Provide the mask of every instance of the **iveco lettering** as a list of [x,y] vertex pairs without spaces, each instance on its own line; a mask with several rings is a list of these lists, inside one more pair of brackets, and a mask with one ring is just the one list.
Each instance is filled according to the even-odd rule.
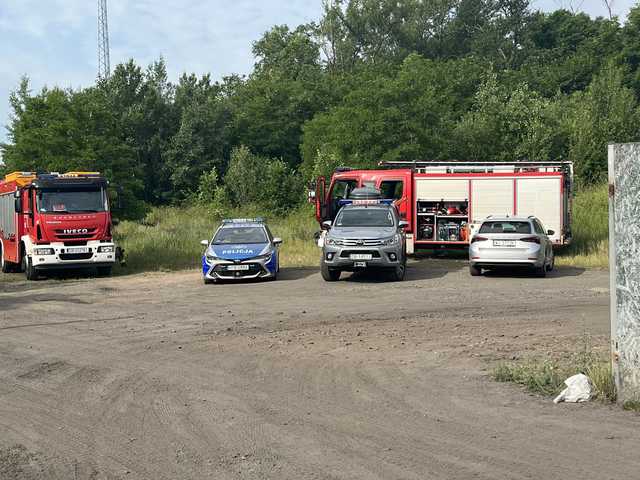
[[202,260],[203,276],[205,284],[213,283],[224,280],[263,279],[275,280],[279,271],[279,247],[283,241],[279,238],[274,238],[265,222],[261,218],[255,219],[228,219],[223,221],[216,231],[211,241],[204,240],[200,243],[206,247]]

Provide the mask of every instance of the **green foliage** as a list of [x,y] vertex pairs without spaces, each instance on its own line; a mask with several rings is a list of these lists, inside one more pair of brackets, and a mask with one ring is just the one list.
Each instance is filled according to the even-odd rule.
[[302,196],[302,183],[297,175],[280,159],[270,159],[253,154],[247,147],[242,146],[232,152],[229,167],[224,178],[226,192],[232,206],[241,208],[248,205],[259,206],[272,213],[283,213],[295,207],[300,203]]

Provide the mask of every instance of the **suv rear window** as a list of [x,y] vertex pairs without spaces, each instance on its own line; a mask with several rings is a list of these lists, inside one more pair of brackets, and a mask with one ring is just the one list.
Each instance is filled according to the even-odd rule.
[[484,222],[480,228],[479,233],[492,234],[490,233],[503,234],[507,234],[511,233],[516,234],[531,234],[531,226],[530,222],[524,221],[492,221],[490,222]]

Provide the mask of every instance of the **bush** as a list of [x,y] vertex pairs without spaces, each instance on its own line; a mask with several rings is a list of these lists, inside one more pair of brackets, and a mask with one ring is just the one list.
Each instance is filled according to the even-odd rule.
[[238,208],[244,208],[250,204],[264,209],[271,214],[283,214],[299,205],[302,199],[303,185],[300,176],[291,170],[282,159],[271,159],[255,155],[246,147],[240,147],[233,150],[228,170],[224,178],[225,188],[231,206]]

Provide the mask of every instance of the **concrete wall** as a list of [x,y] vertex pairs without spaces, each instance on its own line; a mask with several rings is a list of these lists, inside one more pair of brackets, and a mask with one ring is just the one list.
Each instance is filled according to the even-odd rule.
[[614,373],[618,390],[619,401],[623,403],[630,400],[640,400],[640,143],[618,144],[609,146],[609,210],[610,250],[612,346]]

